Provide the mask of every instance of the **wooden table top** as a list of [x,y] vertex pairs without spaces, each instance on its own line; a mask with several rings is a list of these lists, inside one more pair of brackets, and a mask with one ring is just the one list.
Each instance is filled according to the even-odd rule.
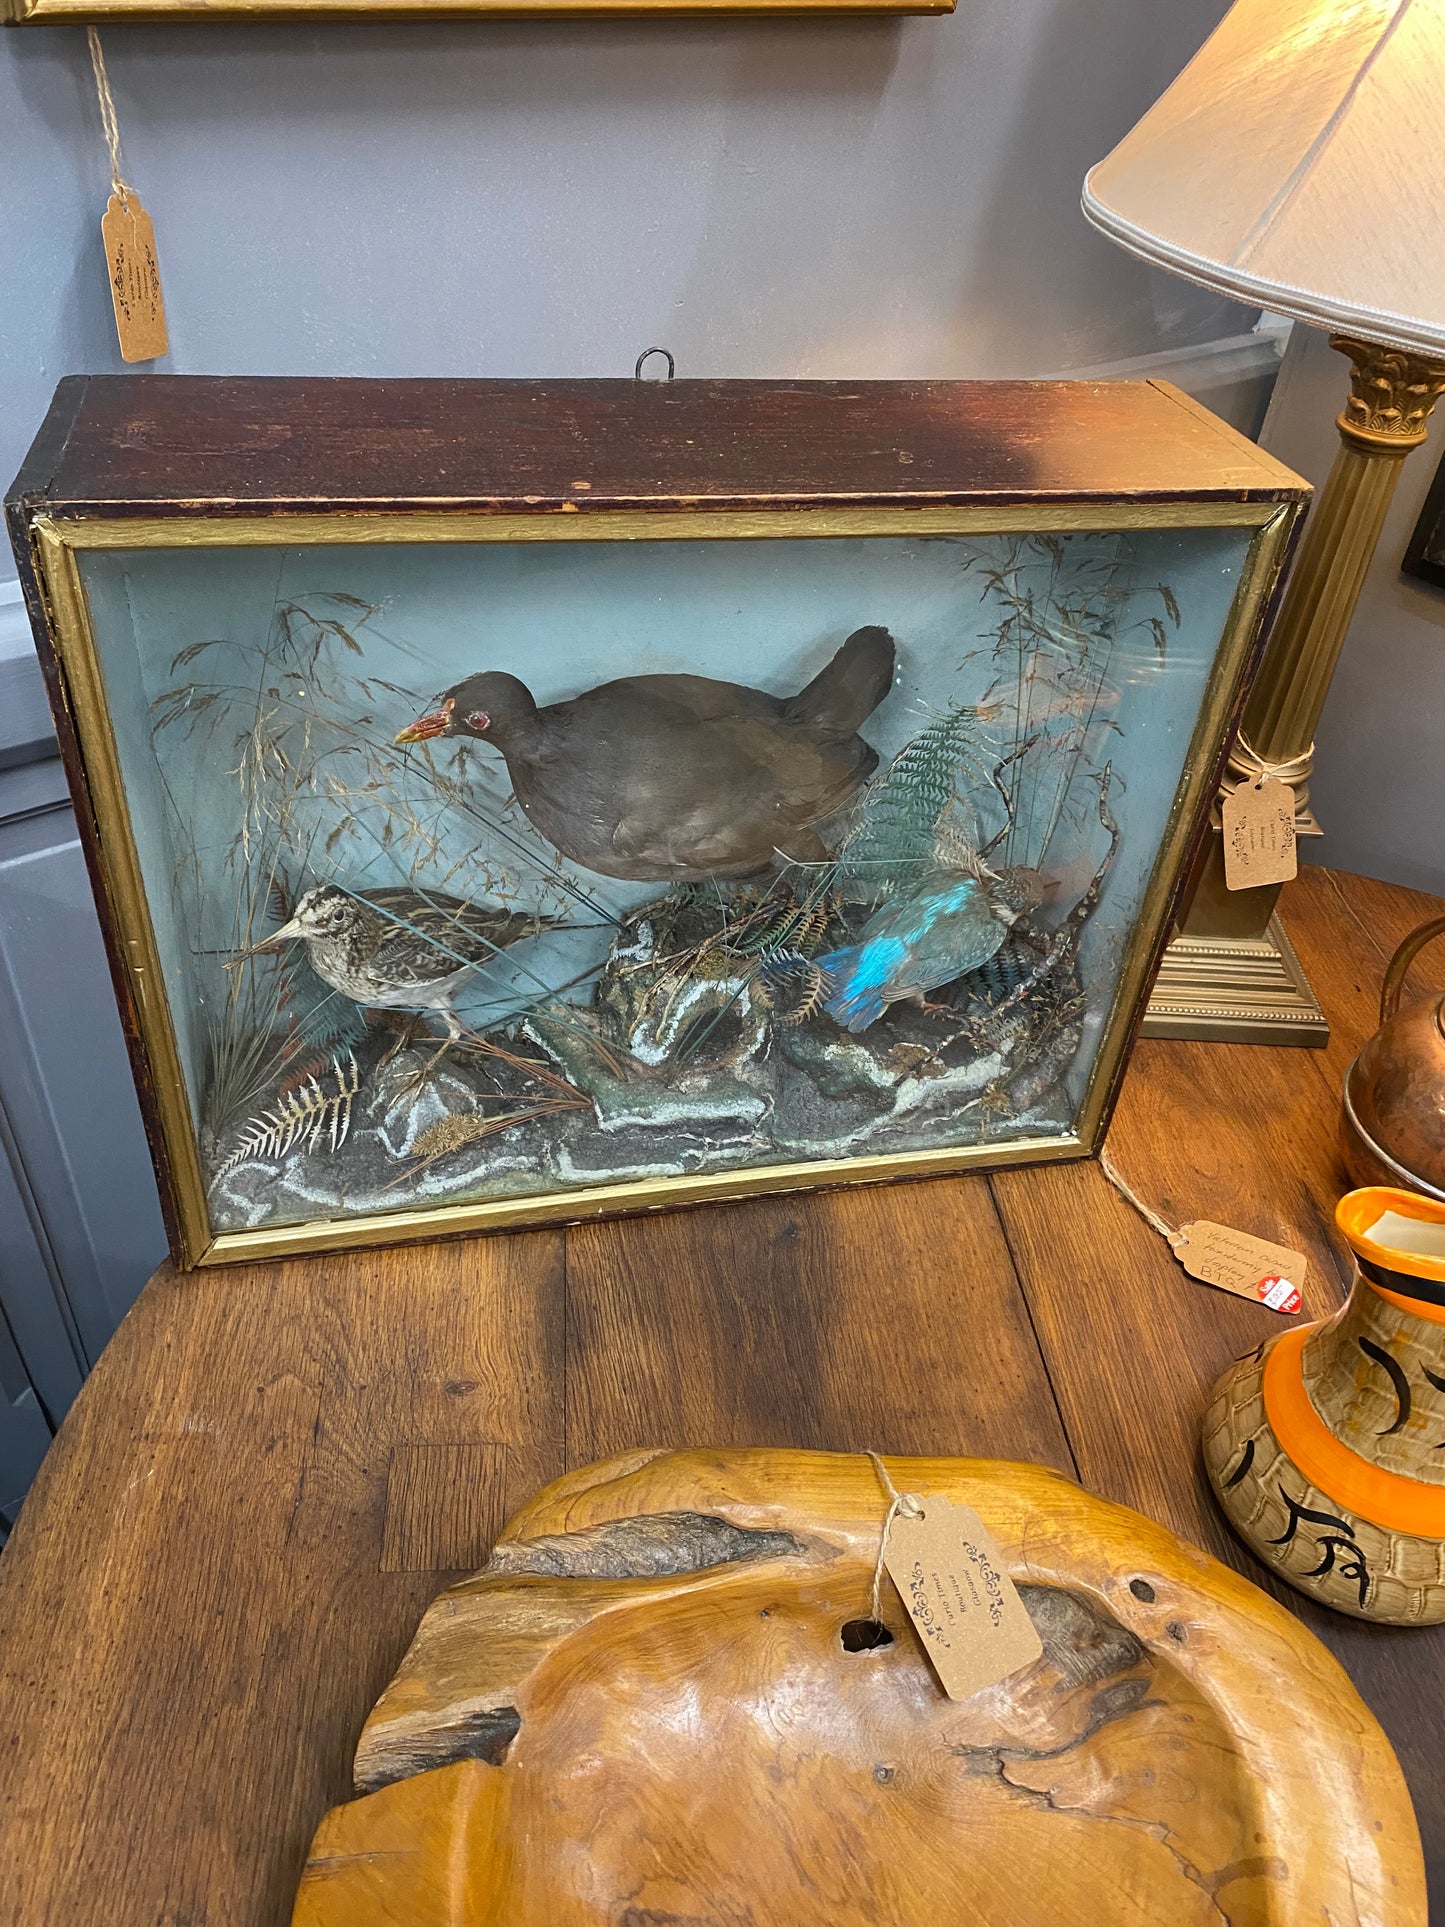
[[[0,1922],[63,1927],[245,1927],[285,1923],[310,1834],[326,1807],[347,1797],[354,1740],[431,1596],[482,1560],[506,1512],[561,1471],[640,1445],[768,1444],[1034,1459],[1155,1517],[1271,1588],[1336,1651],[1392,1738],[1412,1787],[1436,1894],[1445,1895],[1445,1630],[1381,1630],[1325,1613],[1273,1584],[1228,1533],[1206,1494],[1196,1436],[1207,1389],[1227,1363],[1279,1328],[1275,1314],[1194,1283],[1091,1163],[694,1208],[623,1222],[154,1278],[122,1325],[65,1422],[0,1563]],[[1318,1317],[1340,1300],[1348,1273],[1331,1214],[1346,1181],[1335,1143],[1341,1075],[1374,1022],[1381,971],[1398,937],[1441,904],[1415,892],[1313,869],[1284,893],[1285,921],[1335,1028],[1328,1052],[1166,1042],[1139,1045],[1109,1144],[1118,1169],[1171,1221],[1216,1218],[1309,1252],[1304,1313]]]

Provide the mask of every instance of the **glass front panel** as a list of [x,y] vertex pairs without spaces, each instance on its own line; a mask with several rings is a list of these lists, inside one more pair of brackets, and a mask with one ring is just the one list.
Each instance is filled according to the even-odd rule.
[[941,1150],[1071,1134],[1142,910],[1251,539],[1245,529],[1050,535],[434,544],[85,552],[81,566],[216,1232],[785,1164]]

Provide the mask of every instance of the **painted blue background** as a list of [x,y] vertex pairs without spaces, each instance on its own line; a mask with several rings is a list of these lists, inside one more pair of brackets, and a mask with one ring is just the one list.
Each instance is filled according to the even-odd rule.
[[[1012,687],[1012,654],[1000,664],[992,653],[1000,611],[980,581],[978,557],[998,558],[999,545],[966,538],[864,538],[802,541],[579,542],[90,553],[83,562],[141,855],[194,1102],[203,1059],[198,1004],[215,990],[217,963],[191,958],[225,946],[235,877],[225,863],[241,820],[235,730],[151,733],[147,710],[163,692],[184,683],[243,691],[237,724],[254,714],[250,693],[278,676],[258,669],[281,603],[300,602],[333,614],[322,597],[338,590],[376,609],[354,633],[366,656],[329,643],[323,676],[377,677],[413,692],[408,698],[376,690],[368,738],[382,747],[442,689],[481,669],[511,670],[546,704],[624,674],[694,672],[790,695],[816,673],[855,627],[884,623],[899,645],[896,685],[863,730],[885,762],[951,703],[973,704]],[[1070,556],[1115,556],[1133,597],[1121,612],[1108,680],[1111,696],[1097,754],[1116,764],[1113,806],[1125,833],[1102,906],[1088,927],[1083,961],[1091,994],[1086,1047],[1075,1072],[1081,1083],[1182,773],[1183,759],[1249,539],[1240,531],[1197,530],[1073,537]],[[566,912],[570,905],[545,888],[551,848],[533,838],[539,861],[530,867],[487,839],[474,818],[453,811],[443,853],[416,877],[380,840],[381,813],[361,801],[361,829],[294,883],[334,880],[351,887],[410,880],[437,887],[456,861],[470,864],[448,882],[455,894],[484,896],[487,858],[523,907]],[[470,1007],[499,1017],[504,985],[524,996],[563,983],[606,953],[609,931],[555,933],[530,944],[515,972],[488,971]],[[1081,830],[1062,829],[1046,855],[1050,870],[1078,869],[1077,896],[1105,840],[1091,809]],[[618,883],[572,866],[568,874],[588,900],[615,914],[658,894],[659,885]],[[177,815],[202,856],[202,896],[175,893]],[[1159,582],[1176,594],[1182,618],[1161,659],[1144,621],[1160,611]],[[499,813],[510,789],[499,755],[481,752],[477,794]],[[323,838],[344,807],[323,792],[314,805]],[[213,645],[177,669],[174,657],[203,640]],[[407,793],[424,801],[431,792],[419,773]]]

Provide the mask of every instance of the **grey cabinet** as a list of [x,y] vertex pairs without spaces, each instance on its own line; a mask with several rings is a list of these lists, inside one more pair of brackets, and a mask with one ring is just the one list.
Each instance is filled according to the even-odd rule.
[[0,1313],[0,1541],[7,1535],[52,1436],[52,1427],[28,1373],[7,1320]]
[[158,1200],[85,868],[21,609],[0,583],[0,1535],[9,1526],[53,1431],[106,1340],[166,1250]]

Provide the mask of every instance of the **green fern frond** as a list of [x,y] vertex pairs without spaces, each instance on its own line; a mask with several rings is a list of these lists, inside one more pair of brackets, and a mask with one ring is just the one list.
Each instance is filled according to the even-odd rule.
[[332,992],[296,1019],[295,1044],[308,1049],[323,1048],[356,1042],[366,1033],[366,1020],[363,1012],[355,1003]]
[[875,778],[866,791],[858,824],[841,852],[842,872],[849,882],[875,896],[886,896],[906,886],[934,862],[937,828],[961,793],[989,781],[990,758],[979,715],[973,707],[952,706],[902,748],[886,771]]

